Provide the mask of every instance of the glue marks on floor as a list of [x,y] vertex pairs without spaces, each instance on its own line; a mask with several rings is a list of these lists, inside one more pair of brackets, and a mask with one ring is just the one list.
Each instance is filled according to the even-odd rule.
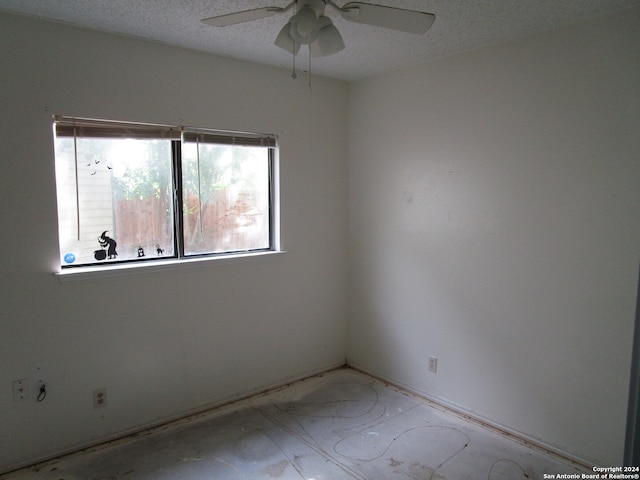
[[429,415],[424,403],[415,398],[372,382],[363,382],[363,377],[344,375],[310,381],[271,397],[270,404],[255,402],[254,407],[290,433],[309,445],[332,462],[340,466],[354,478],[417,479],[443,479],[438,470],[466,448],[470,442],[469,436],[463,431],[452,426],[437,424],[438,419]]
[[[350,478],[408,480],[435,480],[468,478],[494,480],[513,480],[533,478],[540,472],[553,470],[554,462],[544,455],[532,456],[528,449],[442,410],[436,409],[423,400],[351,371],[340,371],[306,381],[252,403],[253,407],[271,421],[342,469]],[[570,468],[569,472],[578,471]]]
[[510,480],[527,479],[530,477],[519,464],[510,460],[503,459],[495,462],[491,467],[489,473],[489,480]]
[[352,370],[342,369],[205,413],[200,414],[103,446],[51,462],[46,465],[1,477],[7,480],[196,480],[205,479],[228,480],[254,479],[307,480],[520,480],[542,478],[544,473],[581,473],[574,466],[468,421],[426,401]]
[[393,425],[382,424],[376,429],[382,431],[365,431],[354,434],[337,443],[333,449],[337,453],[353,460],[370,462],[390,455],[396,458],[404,457],[404,463],[408,462],[412,459],[407,457],[406,452],[411,452],[422,461],[427,461],[431,465],[439,466],[457,454],[468,445],[469,439],[464,433],[450,427],[432,427],[428,426],[411,428],[395,434]]
[[361,462],[371,474],[392,466],[394,474],[400,474],[410,478],[438,478],[433,476],[445,463],[453,458],[469,445],[469,437],[463,432],[451,427],[433,426],[422,426],[403,430],[399,432],[394,422],[384,423],[377,426],[376,431],[370,431],[364,430],[346,438],[335,445],[334,451],[340,455],[353,461]]

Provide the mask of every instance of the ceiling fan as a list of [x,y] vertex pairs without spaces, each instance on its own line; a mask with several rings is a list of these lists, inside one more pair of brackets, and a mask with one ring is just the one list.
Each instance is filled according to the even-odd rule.
[[436,18],[434,14],[360,2],[350,2],[341,7],[330,0],[294,0],[284,7],[264,7],[207,18],[201,21],[205,24],[218,27],[223,27],[253,21],[294,10],[294,14],[281,30],[274,44],[295,56],[302,45],[308,45],[310,56],[321,57],[332,55],[344,49],[345,45],[342,37],[330,18],[325,15],[325,7],[329,6],[341,14],[342,18],[348,21],[417,34],[424,34],[431,26]]

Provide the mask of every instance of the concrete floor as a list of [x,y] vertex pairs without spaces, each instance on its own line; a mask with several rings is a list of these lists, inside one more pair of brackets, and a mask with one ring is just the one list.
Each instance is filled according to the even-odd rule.
[[544,474],[582,473],[577,466],[537,449],[531,449],[505,436],[466,420],[424,400],[350,369],[341,369],[264,394],[125,439],[2,476],[0,480],[138,480],[269,479],[302,480],[383,479],[444,480],[480,479],[495,480],[542,479]]

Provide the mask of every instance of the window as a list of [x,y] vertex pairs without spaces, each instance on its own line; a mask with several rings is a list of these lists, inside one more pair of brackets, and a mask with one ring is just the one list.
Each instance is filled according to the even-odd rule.
[[67,268],[80,266],[173,259],[247,252],[275,250],[274,225],[274,168],[276,141],[275,136],[227,132],[181,127],[114,122],[62,117],[55,117],[54,122],[60,256],[61,267]]

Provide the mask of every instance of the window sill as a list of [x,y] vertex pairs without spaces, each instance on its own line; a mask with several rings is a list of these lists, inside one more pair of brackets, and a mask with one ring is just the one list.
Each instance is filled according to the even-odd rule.
[[61,283],[66,283],[120,277],[140,275],[207,267],[237,263],[243,263],[261,260],[287,252],[280,250],[278,251],[263,251],[251,253],[233,254],[207,257],[175,259],[126,264],[116,264],[109,266],[83,267],[62,270],[54,273]]

